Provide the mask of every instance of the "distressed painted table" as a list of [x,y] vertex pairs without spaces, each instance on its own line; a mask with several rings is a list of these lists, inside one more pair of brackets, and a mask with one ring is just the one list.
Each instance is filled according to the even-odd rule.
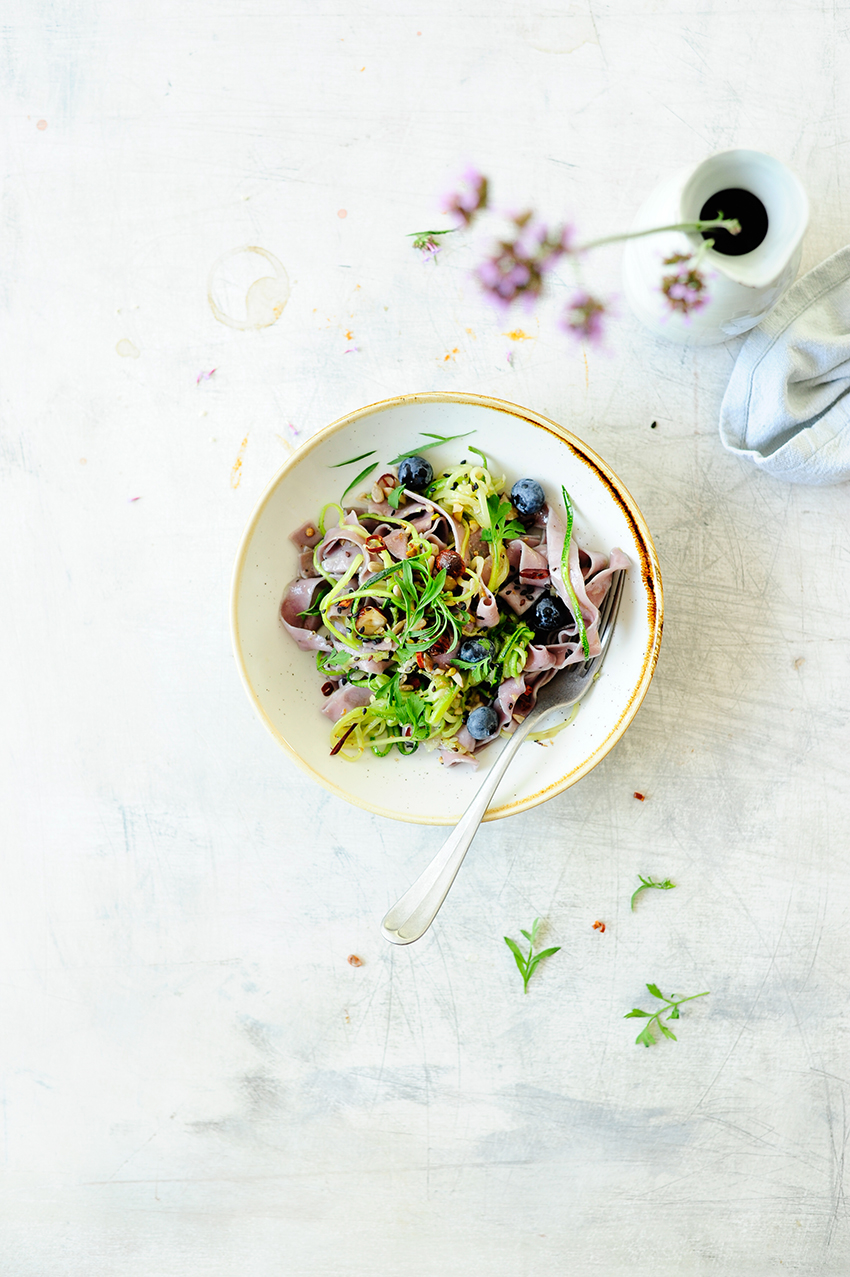
[[[471,250],[461,244],[424,263],[404,237],[438,219],[439,195],[469,159],[490,174],[499,201],[574,219],[586,235],[619,231],[660,175],[733,144],[768,150],[796,170],[813,199],[803,270],[846,242],[847,10],[809,0],[797,4],[610,0],[543,6],[508,3],[221,4],[53,6],[16,0],[5,10],[1,522],[5,555],[2,975],[1,1271],[13,1277],[343,1277],[450,1274],[846,1274],[850,1266],[847,1208],[849,907],[847,490],[782,487],[721,450],[717,412],[738,344],[692,352],[656,341],[621,308],[602,352],[570,344],[547,311],[501,319],[468,284]],[[666,629],[657,676],[627,737],[581,784],[535,811],[484,827],[437,925],[417,947],[394,951],[377,932],[381,914],[441,843],[442,831],[389,823],[328,796],[289,762],[256,722],[236,676],[227,633],[228,576],[242,527],[259,493],[296,442],[352,407],[409,390],[446,388],[496,395],[551,415],[587,440],[625,480],[654,531],[666,584]],[[624,1012],[648,1001],[647,980],[686,993],[711,990],[680,1022],[679,1040],[642,1050]],[[503,940],[539,915],[559,953],[537,971],[526,996]],[[587,263],[597,289],[617,292],[620,252],[611,248]],[[628,904],[639,873],[671,877],[678,887]]]

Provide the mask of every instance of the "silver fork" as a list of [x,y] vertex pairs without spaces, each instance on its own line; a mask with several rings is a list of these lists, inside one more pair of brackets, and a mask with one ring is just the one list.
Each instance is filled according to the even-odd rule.
[[601,650],[598,655],[581,664],[566,667],[541,689],[535,706],[511,735],[481,785],[475,797],[443,846],[421,875],[388,912],[382,921],[382,933],[387,940],[395,944],[408,944],[420,939],[434,920],[448,893],[501,779],[525,739],[551,711],[570,707],[580,701],[590,688],[604,661],[616,621],[624,586],[624,571],[615,574],[600,611],[599,630]]

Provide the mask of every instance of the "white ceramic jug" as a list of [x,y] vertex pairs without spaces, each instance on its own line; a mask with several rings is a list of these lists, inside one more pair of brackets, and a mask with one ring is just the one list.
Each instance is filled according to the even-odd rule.
[[[673,270],[662,262],[675,253],[696,253],[705,243],[699,233],[668,231],[625,242],[623,277],[625,295],[636,316],[657,335],[680,344],[705,345],[722,343],[758,325],[797,276],[809,213],[808,198],[798,179],[780,162],[761,152],[737,149],[714,154],[695,168],[682,171],[660,184],[640,209],[631,230],[699,220],[708,202],[722,191],[727,197],[746,192],[761,202],[767,215],[766,235],[757,246],[741,255],[729,256],[712,248],[705,252],[699,267],[707,280],[708,302],[686,316],[673,310],[661,290],[662,276]],[[735,208],[721,208],[725,217],[737,216]]]

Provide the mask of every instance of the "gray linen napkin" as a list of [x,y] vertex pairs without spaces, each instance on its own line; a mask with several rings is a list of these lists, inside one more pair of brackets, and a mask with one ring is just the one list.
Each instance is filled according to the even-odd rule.
[[739,354],[720,409],[720,435],[725,448],[754,462],[762,471],[791,482],[817,485],[839,483],[850,477],[850,245],[838,251],[797,281],[745,342]]

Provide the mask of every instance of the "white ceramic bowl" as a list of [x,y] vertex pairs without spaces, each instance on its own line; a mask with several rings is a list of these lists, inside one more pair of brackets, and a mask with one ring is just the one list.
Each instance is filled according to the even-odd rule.
[[[300,651],[280,626],[277,612],[285,587],[296,574],[296,551],[288,535],[306,520],[316,520],[323,504],[337,499],[364,464],[332,470],[334,464],[375,448],[379,463],[422,444],[421,431],[447,436],[476,431],[468,440],[487,454],[493,473],[506,475],[508,486],[524,475],[537,478],[552,499],[560,499],[560,484],[568,488],[575,510],[574,534],[583,546],[606,552],[618,545],[633,561],[612,643],[600,679],[581,705],[577,718],[546,747],[530,743],[521,749],[503,781],[485,819],[497,819],[535,806],[577,782],[610,751],[636,714],[654,672],[662,631],[662,586],[656,554],[649,531],[633,499],[607,465],[582,441],[547,418],[507,402],[473,395],[432,392],[391,399],[352,412],[308,439],[283,466],[257,503],[238,550],[232,585],[231,624],[235,657],[250,700],[274,738],[317,781],[342,798],[384,816],[415,823],[452,825],[458,820],[499,748],[498,742],[482,752],[478,773],[466,766],[447,768],[423,748],[406,758],[394,751],[383,759],[366,752],[356,763],[329,754],[329,722],[321,713],[320,680],[313,655]],[[436,472],[465,458],[464,440],[428,452]]]

